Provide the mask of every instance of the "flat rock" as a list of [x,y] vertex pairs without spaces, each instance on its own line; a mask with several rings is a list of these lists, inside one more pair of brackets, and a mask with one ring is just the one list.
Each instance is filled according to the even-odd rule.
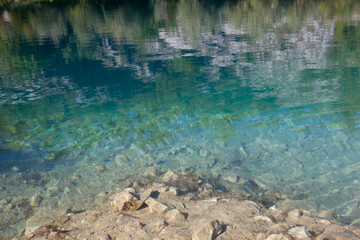
[[184,214],[177,209],[174,209],[169,211],[165,214],[165,218],[168,223],[172,223],[173,224],[181,222],[185,220],[185,218]]
[[161,214],[166,212],[169,209],[165,204],[158,200],[151,197],[149,197],[145,202],[148,206],[150,210],[150,212],[155,213]]
[[27,235],[31,233],[38,228],[46,224],[50,223],[53,219],[48,216],[42,212],[38,212],[26,221],[25,235]]

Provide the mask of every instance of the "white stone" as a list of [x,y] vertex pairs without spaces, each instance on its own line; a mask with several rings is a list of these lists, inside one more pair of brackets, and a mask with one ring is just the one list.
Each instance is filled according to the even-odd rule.
[[149,197],[145,202],[148,206],[150,210],[150,212],[154,213],[158,213],[161,214],[167,211],[168,209],[168,208],[165,204],[158,200],[153,198]]
[[238,181],[238,177],[235,173],[231,172],[228,172],[224,174],[221,176],[221,180],[222,179],[231,183],[236,183]]
[[268,223],[273,223],[273,220],[270,218],[269,217],[260,215],[261,216],[255,216],[253,219],[256,221],[260,221]]
[[288,217],[291,219],[297,219],[301,217],[303,215],[302,211],[295,209],[297,210],[292,210],[288,212]]
[[192,240],[212,240],[216,238],[221,232],[222,231],[222,227],[219,222],[220,221],[215,220],[211,221],[207,220],[203,221],[200,222],[202,222],[195,230],[192,235]]
[[310,240],[311,235],[310,234],[304,227],[298,226],[300,227],[295,227],[288,230],[288,234],[293,238],[299,240]]
[[172,224],[184,221],[185,219],[185,217],[183,213],[181,213],[178,209],[174,209],[169,211],[165,214],[165,219],[168,223],[172,223]]
[[168,192],[174,195],[174,196],[178,196],[179,194],[179,190],[175,187],[169,187],[168,190]]
[[122,192],[117,194],[112,202],[112,206],[118,210],[120,211],[124,210],[125,205],[130,202],[137,201],[138,199],[134,194],[131,189],[132,188],[127,188],[129,189],[126,189]]

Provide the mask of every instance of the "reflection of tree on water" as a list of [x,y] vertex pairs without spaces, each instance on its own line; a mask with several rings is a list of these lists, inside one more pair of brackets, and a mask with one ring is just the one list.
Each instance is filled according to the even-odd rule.
[[[149,91],[151,96],[155,95],[154,105],[183,102],[202,110],[202,123],[208,126],[215,125],[219,122],[213,113],[222,113],[227,124],[240,116],[239,109],[254,108],[260,112],[273,110],[279,107],[289,107],[316,104],[337,100],[347,102],[349,110],[340,111],[337,104],[333,106],[334,112],[347,115],[359,112],[356,106],[358,101],[356,80],[358,76],[359,48],[357,41],[359,33],[357,12],[360,8],[358,1],[300,1],[284,3],[277,1],[237,1],[224,2],[219,6],[210,1],[203,2],[182,0],[177,2],[159,1],[138,5],[133,2],[117,5],[106,2],[100,7],[84,2],[68,4],[42,3],[38,5],[16,6],[15,10],[2,10],[2,18],[0,22],[0,64],[1,81],[0,100],[4,105],[14,96],[16,87],[24,93],[27,88],[40,85],[39,91],[33,91],[29,98],[25,95],[17,96],[21,101],[34,101],[39,97],[61,94],[69,105],[86,103],[91,104],[101,100],[119,100],[111,93],[97,89],[110,89],[103,85],[103,79],[115,79],[108,72],[126,70],[133,82],[137,82],[138,92],[126,97],[131,98],[137,94]],[[11,123],[24,121],[28,116],[23,114],[20,106],[2,107],[1,112],[6,126],[10,126],[6,135],[15,134],[20,140],[25,137]],[[96,70],[88,75],[97,75],[100,80],[90,90],[83,88],[76,73],[83,75],[80,68],[82,61],[91,62]],[[335,72],[329,74],[329,68],[336,66],[332,59],[348,63],[349,69],[335,68]],[[45,107],[45,102],[33,111],[49,118],[51,110]],[[233,132],[233,126],[224,124],[224,135]],[[347,123],[350,129],[356,126],[357,119]],[[27,122],[24,126],[34,129],[37,125]],[[333,41],[342,42],[335,47],[331,46]],[[216,106],[209,106],[209,102],[217,102]],[[107,82],[110,87],[119,83]],[[192,109],[187,108],[183,110],[191,113]],[[250,99],[256,102],[250,106]],[[350,91],[355,94],[342,94]],[[49,89],[46,95],[43,89]],[[348,115],[345,121],[351,121]],[[89,137],[89,143],[95,142]],[[95,91],[98,95],[93,97]]]

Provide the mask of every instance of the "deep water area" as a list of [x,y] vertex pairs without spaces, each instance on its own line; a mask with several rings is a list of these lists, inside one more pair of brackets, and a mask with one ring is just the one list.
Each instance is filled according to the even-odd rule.
[[278,0],[208,1],[179,0],[175,1],[55,1],[0,2],[0,238],[9,239],[25,229],[26,221],[39,211],[54,212],[54,216],[65,211],[81,211],[89,208],[97,198],[101,198],[141,176],[152,180],[169,170],[190,172],[206,179],[219,189],[237,194],[269,206],[285,199],[302,200],[321,210],[333,211],[340,223],[360,226],[360,10],[360,2],[356,0],[282,1]]

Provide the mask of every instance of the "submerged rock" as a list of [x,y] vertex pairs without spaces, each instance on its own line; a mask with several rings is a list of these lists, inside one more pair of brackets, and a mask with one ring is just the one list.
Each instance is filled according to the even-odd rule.
[[236,183],[238,181],[238,177],[235,173],[231,172],[226,172],[228,173],[223,174],[221,177],[222,180],[232,183]]
[[117,154],[114,159],[115,164],[119,167],[125,167],[123,166],[128,164],[128,159],[126,155],[121,154]]

